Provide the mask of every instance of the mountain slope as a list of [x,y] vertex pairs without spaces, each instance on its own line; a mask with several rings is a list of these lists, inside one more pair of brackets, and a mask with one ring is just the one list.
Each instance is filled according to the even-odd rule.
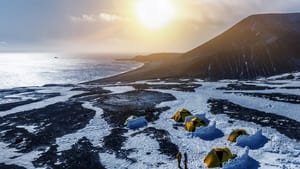
[[188,52],[181,56],[182,63],[178,72],[178,74],[214,79],[231,78],[241,78],[243,79],[254,78],[258,76],[267,76],[282,73],[300,70],[300,14],[265,14],[261,15],[254,15],[246,18],[222,34],[202,45]]
[[167,59],[159,59],[166,57],[166,54],[157,54],[146,56],[138,56],[133,60],[142,61],[146,63],[144,67],[140,69],[113,77],[99,80],[102,82],[119,81],[133,81],[146,79],[165,78],[178,78],[193,77],[212,80],[225,79],[252,79],[263,76],[268,76],[296,71],[300,71],[300,13],[293,13],[289,14],[267,14],[253,15],[246,18],[215,38],[194,49],[183,54],[173,54],[167,53]]

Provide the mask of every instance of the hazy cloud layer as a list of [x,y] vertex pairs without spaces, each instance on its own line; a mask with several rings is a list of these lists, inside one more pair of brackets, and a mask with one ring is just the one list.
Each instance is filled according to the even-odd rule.
[[12,0],[8,1],[0,1],[0,23],[1,27],[0,32],[0,46],[9,46],[10,50],[60,50],[72,50],[75,48],[84,51],[95,50],[93,51],[116,52],[165,51],[185,51],[195,47],[215,36],[249,15],[261,13],[275,13],[300,12],[300,0],[172,0],[177,8],[177,16],[173,23],[169,27],[159,31],[149,31],[142,28],[136,21],[133,10],[134,3],[139,0],[75,0],[58,0],[44,1],[28,0],[24,1]]
[[71,21],[76,22],[96,22],[100,21],[101,23],[101,21],[108,22],[113,22],[118,21],[123,19],[120,16],[112,14],[106,13],[100,13],[98,14],[83,14],[80,16],[72,16],[70,17]]

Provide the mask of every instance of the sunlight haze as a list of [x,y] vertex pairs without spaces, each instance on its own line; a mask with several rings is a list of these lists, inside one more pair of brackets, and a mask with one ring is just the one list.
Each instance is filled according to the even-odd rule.
[[270,13],[297,12],[300,8],[300,2],[296,0],[246,0],[242,1],[238,0],[79,0],[75,2],[70,0],[60,0],[42,1],[28,0],[24,1],[10,0],[10,1],[0,1],[0,52],[7,52],[85,52],[124,53],[175,52],[185,52],[198,46],[224,31],[242,19],[250,15],[260,13]]

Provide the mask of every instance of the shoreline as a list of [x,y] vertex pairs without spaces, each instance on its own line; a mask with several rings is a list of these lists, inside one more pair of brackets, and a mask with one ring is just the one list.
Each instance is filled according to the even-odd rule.
[[140,65],[133,67],[128,70],[117,73],[110,75],[105,76],[92,80],[85,81],[76,83],[77,84],[90,84],[90,82],[99,81],[99,80],[113,77],[123,74],[129,73],[129,72],[137,70],[143,68],[145,65],[145,63],[143,62],[136,61],[128,59],[129,60],[114,59],[116,60],[112,60],[114,61],[129,62],[135,63],[134,62],[141,64]]

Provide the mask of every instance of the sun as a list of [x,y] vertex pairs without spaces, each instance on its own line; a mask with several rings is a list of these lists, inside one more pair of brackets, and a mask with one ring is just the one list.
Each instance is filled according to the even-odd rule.
[[170,0],[138,0],[137,4],[136,5],[136,14],[138,19],[144,26],[148,28],[155,29],[161,28],[165,26],[169,23],[171,22],[174,17],[175,13],[175,10],[173,5]]

